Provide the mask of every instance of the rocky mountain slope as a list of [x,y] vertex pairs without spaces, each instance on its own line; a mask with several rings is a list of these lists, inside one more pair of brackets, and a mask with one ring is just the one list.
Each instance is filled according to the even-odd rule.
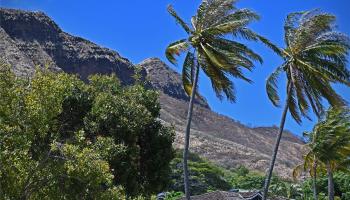
[[[191,137],[191,150],[199,154],[228,168],[240,165],[244,165],[250,168],[260,171],[266,171],[277,131],[277,127],[262,127],[250,128],[226,116],[214,112],[206,105],[198,104],[194,107]],[[174,126],[177,132],[175,145],[179,148],[183,147],[185,121],[188,104],[187,100],[168,95],[161,89],[160,96],[160,101],[162,109],[161,114],[161,119]],[[278,156],[277,164],[275,168],[279,175],[286,177],[290,177],[292,168],[297,164],[301,162],[303,147],[303,142],[290,132],[285,131]],[[181,87],[180,75],[169,67],[163,62],[157,58],[149,58],[138,65],[146,69],[148,78],[153,86],[160,89],[165,88],[176,85],[184,93]],[[166,73],[168,77],[178,77],[166,79],[162,76]],[[157,85],[164,85],[161,88]],[[158,69],[153,71],[148,69]],[[161,77],[163,78],[153,78],[155,77]]]
[[[39,12],[31,12],[0,8],[0,59],[12,65],[15,72],[20,76],[31,76],[37,67],[47,67],[52,70],[78,74],[84,81],[90,74],[99,73],[106,74],[115,73],[124,84],[133,84],[134,65],[114,51],[97,45],[84,39],[70,35],[61,30],[56,23],[43,13]],[[277,130],[273,127],[250,128],[228,117],[213,112],[203,97],[196,100],[191,141],[191,150],[211,160],[229,168],[239,165],[244,165],[252,169],[262,171],[266,170]],[[180,75],[160,60],[156,58],[150,58],[139,64],[143,69],[143,74],[149,81],[152,87],[160,91],[160,102],[162,106],[161,118],[165,123],[172,124],[177,131],[175,146],[181,148],[183,144],[183,135],[188,101],[188,97],[182,88]],[[293,167],[301,161],[302,156],[303,142],[289,132],[285,132],[278,157],[276,172],[282,176],[289,177]]]
[[133,65],[127,59],[123,58],[116,52],[99,46],[87,40],[73,36],[62,31],[55,22],[42,12],[28,12],[11,9],[0,9],[0,50],[2,58],[15,67],[14,69],[18,75],[31,75],[34,71],[35,67],[47,67],[53,70],[62,70],[66,72],[79,74],[82,79],[86,79],[90,74],[99,73],[105,74],[116,73],[122,82],[127,84],[131,82],[130,76],[133,74]]

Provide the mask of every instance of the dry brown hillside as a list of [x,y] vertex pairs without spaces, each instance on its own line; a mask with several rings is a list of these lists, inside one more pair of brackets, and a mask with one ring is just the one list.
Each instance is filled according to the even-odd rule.
[[[202,103],[196,105],[194,109],[191,137],[191,151],[195,152],[228,168],[243,165],[259,171],[266,171],[277,131],[277,127],[262,127],[250,128],[226,116],[213,112],[208,105]],[[184,132],[185,121],[188,103],[188,99],[178,98],[174,95],[168,94],[160,92],[160,101],[162,106],[161,119],[165,122],[174,125],[177,133],[175,146],[182,149]],[[301,162],[303,145],[304,144],[298,137],[285,130],[275,170],[280,175],[287,178],[291,177],[291,171],[294,166]],[[181,82],[180,75],[160,60],[156,58],[150,58],[139,64],[146,69],[148,79],[155,88],[164,91],[164,87],[173,90],[172,87],[181,88],[183,95],[185,94],[181,86]]]

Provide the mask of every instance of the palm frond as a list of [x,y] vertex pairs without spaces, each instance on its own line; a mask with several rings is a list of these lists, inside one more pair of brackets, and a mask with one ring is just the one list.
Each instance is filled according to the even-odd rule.
[[230,67],[226,68],[222,68],[225,69],[238,68],[238,66],[244,67],[250,71],[251,71],[254,66],[253,62],[250,59],[243,56],[236,52],[228,51],[217,46],[215,46],[209,43],[206,43],[208,44],[204,46],[208,47],[211,50],[218,59],[225,61]]
[[285,56],[282,50],[266,38],[258,34],[247,28],[240,28],[242,29],[238,29],[234,32],[233,33],[234,36],[240,36],[244,38],[245,39],[253,41],[259,41],[263,43],[265,45],[271,49],[277,54],[283,57]]
[[201,31],[211,26],[235,9],[234,5],[235,1],[236,0],[203,0],[199,7],[197,11],[196,17],[197,25],[196,29],[200,31]]
[[324,110],[324,107],[321,102],[321,96],[319,92],[313,88],[312,88],[308,82],[304,80],[303,82],[305,90],[304,90],[313,111],[319,119],[321,116]]
[[[236,9],[234,5],[236,0],[203,0],[199,7],[195,16],[191,18],[191,26],[184,22],[170,5],[167,10],[185,30],[189,34],[188,39],[178,41],[169,45],[166,51],[166,56],[171,63],[176,64],[176,60],[175,56],[187,51],[193,50],[197,52],[195,56],[199,66],[210,79],[214,90],[217,96],[221,99],[226,96],[229,101],[235,101],[234,83],[230,80],[231,77],[241,79],[249,82],[253,82],[243,74],[244,70],[252,70],[256,61],[262,63],[263,61],[259,55],[245,45],[227,38],[227,34],[242,35],[247,39],[255,41],[260,41],[282,55],[282,51],[265,38],[255,33],[246,27],[250,22],[260,19],[258,15],[252,11],[247,9]],[[183,76],[184,87],[187,93],[190,91],[190,68],[186,61],[190,54],[187,54],[184,65]]]
[[186,39],[182,39],[172,43],[166,48],[166,53],[165,51],[166,57],[172,64],[176,64],[177,62],[175,55],[179,56],[182,53],[188,50],[189,46],[189,44]]
[[299,19],[302,15],[305,12],[294,12],[289,14],[288,13],[284,26],[284,33],[285,31],[284,38],[285,42],[289,48],[291,46],[294,44],[295,37],[295,34],[297,23]]
[[213,25],[213,26],[217,26],[217,25],[229,22],[244,20],[246,20],[250,22],[259,20],[260,19],[259,15],[252,11],[248,9],[237,9],[239,10],[235,10],[234,12],[227,15],[223,17],[214,24]]
[[219,24],[215,26],[210,27],[206,29],[204,29],[204,33],[212,35],[223,35],[234,32],[238,29],[242,28],[246,26],[250,23],[250,20],[248,19],[240,19],[242,20],[229,21]]
[[315,42],[317,37],[322,34],[331,31],[333,27],[333,24],[335,20],[335,16],[328,14],[323,13],[319,13],[315,11],[316,12],[307,13],[307,16],[303,16],[301,20],[301,22],[296,30],[295,37],[297,42],[292,46],[294,52],[299,52],[301,51],[310,44]]
[[193,31],[188,24],[185,23],[184,20],[181,19],[172,6],[173,5],[169,5],[167,8],[167,9],[170,14],[171,15],[175,18],[176,22],[189,34],[191,34]]
[[286,63],[281,66],[277,67],[275,71],[267,78],[266,83],[266,89],[268,97],[273,104],[274,105],[278,107],[280,106],[280,99],[277,90],[278,89],[277,82],[278,76],[283,72],[284,68],[287,64],[288,63]]
[[192,92],[193,83],[195,66],[195,58],[193,53],[189,52],[188,52],[185,58],[182,70],[182,80],[184,89],[187,94],[188,95],[190,96]]
[[307,102],[306,98],[307,98],[305,94],[303,81],[304,79],[303,74],[296,68],[290,67],[291,81],[294,87],[297,101],[300,113],[301,113],[301,115],[311,120],[307,113],[309,108],[308,102]]
[[301,165],[297,165],[293,170],[292,175],[295,180],[302,174],[303,171],[304,173],[304,168],[303,164],[299,164]]
[[289,111],[294,120],[299,124],[301,124],[302,120],[301,119],[300,113],[298,109],[297,103],[297,99],[295,89],[296,88],[292,87],[291,92],[291,94],[288,104]]
[[198,61],[202,68],[204,72],[209,78],[211,82],[212,86],[213,89],[217,97],[221,100],[223,99],[223,94],[230,102],[235,102],[236,98],[235,97],[235,91],[234,86],[232,82],[223,72],[216,67],[206,55],[204,52],[200,52],[200,56],[201,55],[198,59]]
[[234,41],[219,37],[208,37],[208,42],[214,46],[220,49],[228,51],[232,53],[240,54],[240,55],[248,58],[254,60],[252,61],[257,61],[262,64],[263,63],[263,59],[256,53],[245,45]]

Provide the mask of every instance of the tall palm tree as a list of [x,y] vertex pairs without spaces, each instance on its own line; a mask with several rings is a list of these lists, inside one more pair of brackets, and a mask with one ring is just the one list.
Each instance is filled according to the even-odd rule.
[[263,199],[266,200],[269,186],[276,158],[288,110],[296,122],[300,124],[303,117],[309,118],[308,113],[310,109],[319,117],[324,109],[322,102],[324,97],[331,106],[340,106],[344,105],[344,101],[333,89],[331,83],[341,83],[350,86],[350,73],[346,67],[347,59],[346,57],[350,47],[349,38],[345,35],[338,32],[334,31],[335,16],[317,11],[316,9],[311,11],[292,13],[288,15],[284,26],[286,47],[282,51],[284,62],[267,78],[266,88],[268,96],[275,106],[280,106],[279,97],[277,93],[277,78],[283,71],[286,75],[287,81],[287,95],[281,120],[278,134],[272,156],[270,165],[265,182]]
[[197,89],[198,75],[201,68],[211,81],[212,87],[220,100],[225,96],[231,102],[235,102],[235,96],[234,85],[229,76],[245,80],[250,83],[252,81],[243,75],[242,69],[252,70],[254,65],[253,61],[262,62],[262,58],[257,54],[242,43],[229,39],[229,36],[239,36],[248,40],[261,41],[276,51],[279,50],[267,40],[246,27],[251,22],[260,19],[257,14],[247,9],[237,9],[233,4],[236,0],[203,0],[198,9],[196,15],[192,17],[190,25],[181,19],[171,6],[168,7],[168,12],[174,17],[176,21],[184,30],[188,34],[187,38],[182,39],[170,44],[166,50],[166,56],[171,63],[176,64],[176,60],[175,56],[187,52],[182,69],[182,78],[184,90],[190,96],[190,100],[188,109],[183,158],[184,182],[184,188],[187,199],[190,199],[187,159],[189,151],[190,128],[192,117],[193,105]]
[[333,108],[328,111],[325,121],[322,122],[318,131],[318,137],[313,148],[315,155],[321,162],[325,164],[327,170],[328,180],[328,192],[329,200],[334,200],[334,187],[333,174],[334,170],[345,170],[349,171],[350,161],[350,109],[345,109]]

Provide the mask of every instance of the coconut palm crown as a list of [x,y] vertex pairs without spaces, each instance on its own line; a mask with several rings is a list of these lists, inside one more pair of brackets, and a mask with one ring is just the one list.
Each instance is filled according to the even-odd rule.
[[242,72],[242,68],[250,70],[254,67],[254,61],[262,62],[262,58],[244,44],[228,39],[227,36],[240,36],[246,39],[256,41],[260,40],[273,49],[279,50],[266,39],[246,27],[251,22],[259,19],[259,15],[248,9],[237,9],[234,5],[235,0],[204,0],[200,5],[195,16],[192,17],[191,23],[187,23],[179,17],[171,5],[168,8],[169,13],[174,17],[177,22],[187,33],[188,37],[177,41],[169,45],[166,50],[166,57],[173,64],[177,63],[175,56],[183,53],[187,53],[183,66],[182,75],[183,85],[187,94],[190,95],[193,83],[195,66],[198,65],[210,79],[215,92],[221,100],[225,95],[229,101],[235,101],[234,85],[228,76],[230,76],[242,79],[251,83],[251,80],[244,76]]
[[333,106],[343,106],[345,102],[332,88],[332,83],[341,83],[350,86],[350,71],[346,68],[347,60],[347,56],[350,46],[349,38],[345,35],[335,31],[335,16],[321,12],[317,10],[291,13],[287,17],[284,28],[285,32],[284,39],[287,47],[281,51],[285,62],[275,70],[267,80],[266,88],[268,96],[274,105],[278,107],[280,98],[277,93],[277,77],[281,72],[285,72],[290,86],[290,99],[288,103],[288,108],[293,118],[300,124],[302,120],[301,116],[309,118],[308,112],[311,108],[319,118],[324,111],[324,107],[322,103],[322,98],[324,98]]

